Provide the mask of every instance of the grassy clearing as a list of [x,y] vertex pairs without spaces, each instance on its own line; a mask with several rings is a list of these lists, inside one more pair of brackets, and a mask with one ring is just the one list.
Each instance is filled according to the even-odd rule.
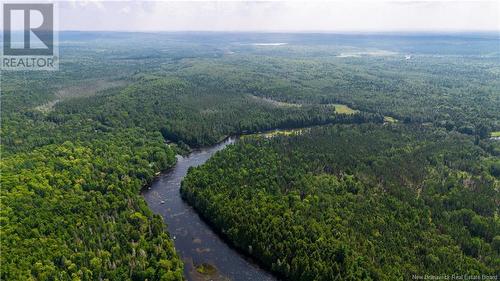
[[384,122],[390,123],[394,123],[398,121],[394,118],[389,116],[384,116]]
[[347,114],[349,115],[354,114],[359,112],[359,110],[356,110],[351,108],[346,105],[340,104],[332,104],[335,108],[336,113],[341,114]]
[[297,129],[278,129],[270,131],[255,134],[243,135],[240,136],[241,139],[251,138],[258,137],[271,138],[277,136],[284,136],[299,135],[304,133],[309,128],[299,128]]
[[269,132],[267,132],[260,135],[266,138],[271,138],[277,136],[281,136],[279,135],[286,136],[297,135],[301,134],[306,130],[304,129],[291,129],[287,130],[276,130]]
[[494,131],[496,132],[491,132],[491,137],[500,137],[500,131]]

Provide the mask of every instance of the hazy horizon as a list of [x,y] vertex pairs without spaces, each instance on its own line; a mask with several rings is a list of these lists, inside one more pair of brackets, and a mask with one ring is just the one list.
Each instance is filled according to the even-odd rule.
[[333,30],[329,31],[323,30],[252,30],[87,30],[67,29],[63,30],[59,29],[58,32],[71,32],[94,33],[98,33],[100,32],[105,33],[109,32],[110,33],[237,33],[274,34],[272,33],[281,34],[328,34],[349,35],[358,34],[363,35],[376,34],[411,35],[426,34],[430,35],[435,34],[485,34],[498,33],[500,36],[500,30],[417,30],[405,31],[401,30],[389,31],[391,30],[383,31],[367,30],[337,31]]
[[288,33],[357,33],[402,32],[406,33],[437,32],[500,32],[500,4],[496,1],[401,1],[308,1],[169,1],[82,1],[58,2],[59,18],[58,31],[112,31],[135,32],[248,32],[271,33],[279,32]]

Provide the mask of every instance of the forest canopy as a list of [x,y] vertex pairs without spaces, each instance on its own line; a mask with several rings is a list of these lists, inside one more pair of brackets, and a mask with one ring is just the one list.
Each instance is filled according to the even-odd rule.
[[442,130],[408,125],[351,125],[314,128],[296,136],[285,136],[246,138],[218,153],[204,165],[191,170],[182,185],[181,193],[215,228],[238,248],[255,257],[286,280],[407,280],[414,274],[496,274],[500,269],[500,258],[498,244],[500,225],[497,217],[499,197],[499,175],[492,175],[492,165],[498,165],[498,160],[474,144],[474,139],[457,133],[449,134]]
[[[245,140],[218,155],[205,166],[192,170],[182,190],[185,197],[236,246],[259,259],[274,272],[294,280],[312,280],[340,275],[344,278],[399,278],[423,268],[447,272],[455,267],[466,272],[499,272],[498,188],[500,144],[489,136],[500,133],[500,88],[497,37],[489,35],[406,36],[311,34],[177,34],[60,32],[60,72],[1,72],[1,146],[0,271],[4,280],[183,280],[183,266],[161,217],[152,214],[139,192],[161,171],[175,166],[175,154],[184,154],[195,148],[216,143],[230,135],[248,134],[275,128],[298,128],[338,124],[312,130],[300,136]],[[254,46],[254,42],[289,42],[281,46]]]

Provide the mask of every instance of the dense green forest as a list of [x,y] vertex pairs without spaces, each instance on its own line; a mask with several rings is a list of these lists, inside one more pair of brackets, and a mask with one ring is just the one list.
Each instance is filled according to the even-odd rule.
[[[359,262],[337,262],[338,269],[382,278],[415,271],[429,260],[438,268],[448,256],[463,268],[490,271],[498,269],[498,210],[491,212],[498,204],[499,144],[488,139],[490,133],[500,131],[500,90],[498,53],[495,36],[483,35],[470,38],[458,36],[370,36],[314,34],[198,34],[96,33],[62,32],[60,38],[60,72],[1,72],[1,161],[0,272],[4,280],[181,280],[183,269],[161,217],[153,215],[140,195],[140,189],[152,181],[157,173],[175,165],[175,153],[184,153],[192,148],[213,144],[227,136],[276,128],[291,128],[330,124],[372,124],[364,134],[356,126],[332,128],[350,128],[367,140],[381,138],[378,152],[372,152],[368,141],[349,146],[353,158],[337,159],[341,153],[335,151],[303,164],[294,163],[285,169],[290,173],[267,179],[268,186],[256,197],[253,223],[272,213],[282,217],[282,184],[289,185],[285,193],[296,193],[298,179],[325,196],[325,211],[339,205],[346,214],[336,216],[347,222],[347,212],[357,217],[364,232],[352,233],[357,226],[348,226],[330,218],[327,225],[339,227],[335,237],[324,236],[335,245],[326,254],[345,259],[359,258]],[[301,247],[312,241],[301,223],[312,223],[306,219],[289,222],[297,228],[281,234],[291,239],[286,245],[267,244],[283,253],[261,248],[235,228],[227,236],[281,274],[296,279],[298,270],[315,274],[335,274],[303,259],[290,265],[285,256],[293,239],[299,239]],[[428,236],[419,243],[414,268],[395,268],[414,262],[399,255],[391,256],[398,247],[396,238],[387,237],[388,247],[365,245],[361,237],[368,235],[371,218],[361,212],[378,212],[383,219],[401,209],[401,226],[393,225],[397,218],[387,227],[407,243],[403,230],[412,222],[430,220],[417,231]],[[230,149],[228,153],[242,154],[239,163],[246,165],[245,149],[260,154],[269,152],[262,169],[287,158],[277,146],[298,148],[288,141],[305,142],[304,137],[246,142]],[[300,153],[311,156],[316,146],[326,151],[331,148],[325,135],[341,129],[329,129],[323,135],[317,131]],[[210,212],[215,212],[229,188],[234,167],[220,172],[227,188],[218,195],[207,188],[207,196],[218,197]],[[304,203],[306,193],[300,193],[296,208],[310,208],[307,214],[317,214],[317,206]],[[477,188],[481,192],[451,191],[467,174],[473,178],[460,188]],[[263,241],[277,241],[267,235],[277,235],[263,227],[253,238]],[[336,193],[350,180],[363,190]],[[368,249],[387,249],[386,261],[368,253]],[[196,171],[231,162],[220,155],[207,166]],[[337,113],[334,103],[349,106],[354,114]],[[283,46],[255,46],[253,42],[290,42]],[[325,221],[316,217],[314,226],[318,234],[325,230]],[[388,121],[406,125],[394,125],[394,131],[379,127]],[[205,201],[193,195],[188,197],[197,206]],[[219,213],[212,216],[203,206],[202,211],[215,223]],[[358,239],[343,245],[346,236],[358,235]],[[195,179],[191,176],[186,185],[194,192]],[[424,160],[404,163],[408,155]],[[445,173],[456,175],[444,186]],[[248,190],[264,183],[255,178]],[[377,190],[377,197],[366,196],[370,190]],[[405,127],[420,128],[422,136]],[[243,195],[238,192],[231,191],[232,199]],[[414,54],[410,61],[403,58],[406,53]],[[272,186],[274,204],[267,193]],[[231,202],[237,210],[242,200]],[[266,228],[281,221],[265,222]],[[378,236],[371,243],[384,243]],[[422,145],[422,155],[413,150]],[[464,225],[474,222],[476,230]],[[266,204],[265,212],[259,209],[260,204]],[[435,139],[444,142],[431,146]],[[324,164],[325,172],[316,171]],[[424,252],[439,249],[445,252]]]
[[122,130],[111,134],[104,134],[91,141],[68,141],[58,144],[51,144],[31,151],[21,152],[2,160],[2,277],[6,280],[97,280],[101,279],[120,280],[130,279],[137,280],[182,280],[182,263],[176,256],[172,242],[165,232],[161,218],[153,215],[138,195],[139,189],[152,178],[157,170],[169,167],[175,162],[173,151],[165,148],[161,135],[139,130]]
[[494,274],[500,272],[500,223],[498,219],[500,160],[474,144],[474,138],[437,129],[404,125],[346,125],[315,128],[295,136],[278,136],[271,138],[247,138],[216,154],[203,166],[192,169],[182,184],[181,194],[218,230],[237,247],[258,259],[273,271],[290,280],[409,280],[413,274]]

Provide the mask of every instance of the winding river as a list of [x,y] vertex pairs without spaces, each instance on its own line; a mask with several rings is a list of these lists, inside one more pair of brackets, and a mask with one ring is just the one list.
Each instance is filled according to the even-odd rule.
[[183,201],[180,195],[180,185],[189,168],[203,164],[216,152],[235,141],[233,137],[223,142],[210,147],[194,151],[186,157],[178,156],[177,163],[174,168],[164,173],[147,189],[143,191],[143,195],[149,206],[153,212],[162,216],[167,224],[170,235],[174,238],[176,250],[185,263],[185,275],[188,280],[213,280],[256,281],[277,280],[272,275],[229,246],[201,219],[193,208]]

